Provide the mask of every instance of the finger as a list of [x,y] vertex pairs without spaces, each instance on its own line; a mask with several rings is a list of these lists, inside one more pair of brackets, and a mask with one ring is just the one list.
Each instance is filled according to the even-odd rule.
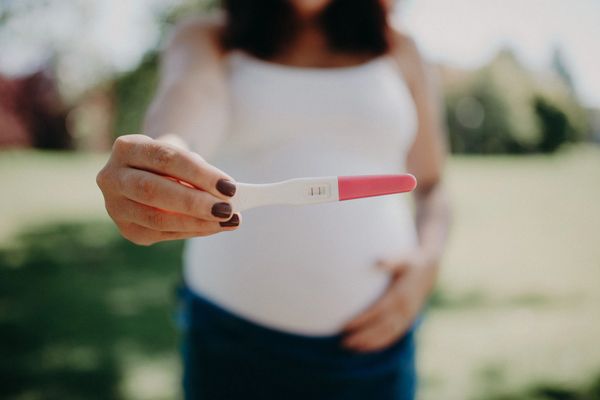
[[137,224],[147,228],[160,231],[183,232],[201,232],[213,230],[216,225],[214,221],[208,221],[181,214],[165,211],[136,202],[125,197],[109,206],[109,214],[113,219],[117,219]]
[[391,334],[380,324],[378,324],[373,327],[350,336],[349,338],[345,339],[343,343],[344,347],[358,351],[367,351],[374,350],[391,340]]
[[374,320],[381,317],[389,308],[391,304],[393,294],[391,290],[387,290],[377,301],[364,311],[358,315],[346,324],[343,330],[346,331],[350,331],[360,329],[365,325],[370,323]]
[[186,215],[201,219],[212,221],[221,221],[228,220],[232,215],[232,208],[230,204],[206,192],[190,188],[166,178],[150,172],[130,168],[123,170],[119,177],[119,189],[122,194],[129,199],[145,205]]
[[237,212],[232,215],[233,216],[229,219],[230,220],[218,222],[220,226],[226,228],[237,228],[241,223],[242,218],[240,213]]
[[218,225],[218,223],[214,223],[215,227],[199,232],[161,232],[132,223],[127,223],[123,224],[119,224],[122,236],[135,244],[147,246],[163,241],[177,240],[186,239],[199,236],[205,236],[227,230],[231,230],[231,228],[223,228]]
[[406,323],[396,318],[388,317],[379,320],[375,323],[345,338],[343,343],[345,347],[359,351],[372,351],[384,349],[400,338],[407,328]]
[[379,259],[376,263],[376,267],[381,270],[388,272],[401,273],[405,271],[408,265],[407,262],[403,261],[388,259]]
[[[119,138],[120,143],[114,146],[121,153],[126,154],[123,158],[129,166],[177,178],[205,191],[220,199],[228,199],[235,194],[235,180],[229,175],[207,162],[198,154],[164,142],[157,141],[142,135],[127,135]],[[142,136],[142,138],[128,138],[128,136]]]

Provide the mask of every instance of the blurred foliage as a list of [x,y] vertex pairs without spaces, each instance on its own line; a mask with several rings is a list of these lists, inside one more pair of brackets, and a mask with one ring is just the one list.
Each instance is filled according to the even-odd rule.
[[158,80],[158,53],[152,53],[147,56],[139,67],[135,70],[123,75],[115,81],[114,89],[115,99],[115,107],[117,111],[114,131],[116,136],[142,132],[142,127],[143,117],[154,95]]
[[[115,81],[115,100],[117,113],[114,132],[115,136],[134,133],[140,133],[142,129],[143,117],[155,93],[158,81],[160,57],[159,50],[155,50],[146,55],[143,61],[136,69],[118,77]],[[186,0],[172,10],[162,19],[163,31],[167,33],[175,25],[177,21],[188,16],[216,9],[220,3],[220,0]]]
[[566,113],[542,97],[535,98],[534,104],[536,115],[538,116],[543,134],[538,146],[540,151],[550,153],[558,149],[560,145],[570,139],[569,134],[571,132],[568,117]]
[[[564,143],[584,140],[589,128],[586,112],[577,99],[569,66],[560,47],[556,47],[546,71],[531,71],[523,67],[509,48],[502,50],[488,64],[474,71],[462,71],[457,74],[448,74],[444,77],[446,112],[452,151],[456,153],[527,153],[556,151]],[[79,46],[90,46],[92,55],[119,54],[108,50],[119,47],[118,43],[88,42],[81,44],[70,35],[68,41],[51,33],[60,30],[50,29],[50,36],[38,38],[56,58],[54,62],[59,70],[68,72],[66,80],[60,73],[58,82],[74,100],[88,91],[92,92],[107,81],[112,82],[115,75],[130,69],[146,54],[141,64],[134,70],[117,77],[114,86],[116,117],[114,129],[107,128],[98,133],[104,137],[109,136],[109,130],[115,135],[141,132],[142,119],[157,86],[157,44],[151,41],[136,47],[140,57],[133,57],[130,65],[117,62],[109,57],[77,57],[77,64],[64,55],[82,50]],[[9,2],[4,6],[0,5],[0,26],[21,32],[22,27],[29,26],[28,21],[38,21],[41,15],[60,15],[68,9],[76,14],[78,23],[86,23],[102,15],[104,7],[89,7],[84,0],[73,1],[69,8],[60,0],[41,2],[30,0],[26,2]],[[180,18],[216,9],[221,0],[180,0],[173,2],[161,0],[153,7],[140,7],[129,10],[142,21],[149,17],[153,27],[146,36],[157,31],[164,36]],[[107,115],[113,111],[103,111]]]
[[[476,71],[463,71],[457,75],[443,74],[447,121],[452,152],[457,153],[484,154],[554,152],[564,143],[583,140],[588,130],[586,111],[578,101],[567,79],[568,73],[563,62],[555,61],[561,70],[542,78],[525,69],[509,50],[503,50],[487,65]],[[158,76],[158,54],[153,52],[136,70],[122,76],[115,83],[115,95],[117,114],[115,131],[117,135],[140,132],[143,116],[155,92]]]
[[0,399],[123,399],[119,386],[122,381],[124,356],[134,350],[153,357],[171,354],[176,350],[177,335],[172,318],[175,302],[174,289],[180,277],[181,242],[169,242],[148,248],[136,246],[120,238],[114,228],[106,223],[89,222],[51,225],[32,229],[21,236],[18,247],[0,250]]
[[487,65],[473,72],[446,73],[444,77],[446,112],[451,146],[453,153],[477,153],[482,154],[551,152],[557,150],[563,143],[583,140],[588,131],[588,125],[586,113],[573,91],[565,63],[560,60],[560,53],[555,53],[554,68],[558,71],[548,71],[537,74],[524,68],[509,49],[504,49]]

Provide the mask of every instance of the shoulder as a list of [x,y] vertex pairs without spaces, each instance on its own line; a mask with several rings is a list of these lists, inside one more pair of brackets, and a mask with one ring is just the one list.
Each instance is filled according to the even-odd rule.
[[224,19],[219,13],[212,15],[190,16],[180,20],[169,31],[161,51],[161,75],[165,84],[187,82],[190,77],[201,77],[221,70],[225,53],[221,45],[220,37]]
[[402,52],[413,52],[418,51],[416,43],[413,37],[407,32],[403,29],[398,27],[390,27],[389,34],[391,45],[393,51]]
[[191,57],[208,53],[217,56],[222,56],[225,52],[221,44],[220,38],[224,23],[224,19],[223,15],[218,13],[207,15],[197,15],[189,16],[178,21],[169,33],[164,48],[164,53],[184,53]]
[[428,73],[428,65],[414,38],[406,32],[398,28],[390,28],[389,36],[390,38],[390,52],[397,62],[408,82],[412,85],[418,85],[419,81],[423,80]]

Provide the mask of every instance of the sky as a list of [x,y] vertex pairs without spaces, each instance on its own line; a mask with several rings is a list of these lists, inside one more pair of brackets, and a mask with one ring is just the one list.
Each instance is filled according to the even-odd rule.
[[[501,46],[507,44],[513,47],[521,59],[531,68],[542,68],[548,65],[554,46],[559,45],[574,79],[577,90],[586,105],[600,107],[600,0],[398,0],[400,6],[396,15],[415,37],[421,49],[429,59],[464,67],[477,67],[489,60]],[[183,3],[187,0],[49,0],[0,0],[0,15],[3,7],[10,7],[16,16],[0,27],[0,72],[15,75],[29,71],[53,55],[58,55],[59,77],[67,89],[77,93],[113,74],[124,72],[136,67],[146,53],[157,45],[160,39],[159,18],[172,7]]]
[[397,11],[397,17],[415,38],[422,51],[429,59],[464,67],[477,67],[489,60],[502,45],[510,45],[525,64],[534,69],[543,68],[549,65],[553,49],[558,44],[566,59],[566,63],[574,79],[577,91],[585,105],[600,107],[600,0],[404,0]]

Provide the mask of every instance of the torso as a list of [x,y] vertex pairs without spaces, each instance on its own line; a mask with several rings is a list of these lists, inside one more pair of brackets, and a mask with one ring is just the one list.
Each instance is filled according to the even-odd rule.
[[[417,238],[408,195],[395,195],[302,207],[276,206],[253,209],[243,213],[242,225],[235,231],[187,240],[185,251],[185,280],[192,289],[226,308],[258,323],[296,333],[320,335],[338,332],[345,322],[370,305],[385,290],[389,277],[376,269],[374,263],[377,258],[402,254],[417,245]],[[228,136],[210,162],[241,182],[255,183],[270,182],[298,177],[338,175],[402,173],[406,171],[406,156],[415,136],[417,122],[414,104],[407,86],[391,56],[381,56],[356,66],[335,68],[311,68],[284,66],[259,60],[236,50],[226,56],[232,110]]]

